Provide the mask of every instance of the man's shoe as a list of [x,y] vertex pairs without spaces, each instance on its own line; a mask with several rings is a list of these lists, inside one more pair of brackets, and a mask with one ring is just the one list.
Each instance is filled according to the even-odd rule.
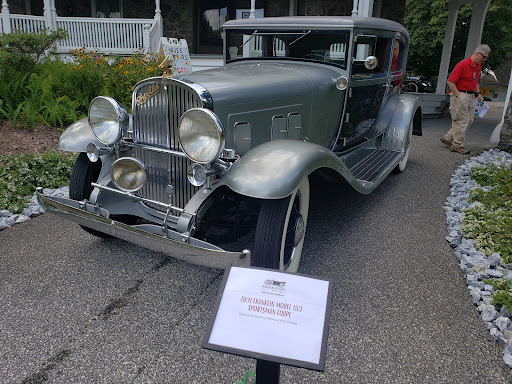
[[450,151],[457,152],[463,154],[468,154],[471,152],[463,147],[453,147],[453,145],[450,149],[452,150]]
[[443,136],[439,139],[450,149],[452,149],[452,145],[451,142],[450,142],[443,137],[445,136]]

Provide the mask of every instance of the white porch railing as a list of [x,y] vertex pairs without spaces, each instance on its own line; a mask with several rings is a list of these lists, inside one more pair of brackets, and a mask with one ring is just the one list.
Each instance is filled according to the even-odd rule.
[[[89,49],[102,53],[111,54],[122,54],[131,53],[140,48],[152,50],[152,46],[158,43],[159,35],[157,39],[151,33],[158,29],[156,19],[129,19],[81,18],[56,17],[57,28],[67,31],[69,35],[68,39],[58,42],[58,52],[63,52],[78,48],[85,46]],[[152,42],[156,39],[156,43]]]
[[129,55],[141,48],[154,53],[158,48],[160,39],[163,33],[163,23],[160,6],[160,0],[155,0],[155,17],[151,19],[99,18],[57,17],[55,6],[55,0],[44,0],[44,16],[38,16],[15,14],[10,13],[7,0],[1,0],[0,33],[10,33],[15,30],[32,33],[37,33],[46,29],[54,30],[59,29],[67,31],[69,36],[66,40],[57,42],[57,52],[63,54],[69,53],[70,50],[84,47],[105,54],[124,54]]
[[25,15],[15,14],[10,14],[10,26],[12,31],[17,30],[21,30],[25,32],[38,33],[46,28],[45,23],[44,17],[40,16]]
[[[124,19],[102,18],[84,18],[56,17],[57,28],[68,32],[69,38],[57,43],[57,53],[67,53],[71,50],[84,47],[105,54],[130,54],[141,48],[153,52],[158,48],[161,30],[158,19]],[[37,33],[47,28],[43,16],[38,16],[10,14],[9,18],[11,30],[21,30],[25,32]]]

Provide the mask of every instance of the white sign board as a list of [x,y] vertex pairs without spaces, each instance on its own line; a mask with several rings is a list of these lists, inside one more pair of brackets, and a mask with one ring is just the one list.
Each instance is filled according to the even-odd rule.
[[187,42],[184,38],[179,40],[174,38],[169,38],[161,37],[160,42],[159,51],[163,52],[164,56],[170,55],[170,57],[173,61],[173,70],[174,74],[179,74],[188,73],[192,72],[192,68],[188,46]]
[[319,370],[324,369],[332,289],[329,281],[296,274],[286,273],[268,269],[232,267],[224,275],[223,288],[219,296],[217,306],[202,347],[254,358]]

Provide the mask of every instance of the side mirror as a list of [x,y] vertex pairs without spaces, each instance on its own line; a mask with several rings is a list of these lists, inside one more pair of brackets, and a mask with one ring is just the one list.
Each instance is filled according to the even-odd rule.
[[378,64],[378,59],[374,56],[368,56],[364,61],[364,65],[368,70],[372,70],[376,68]]

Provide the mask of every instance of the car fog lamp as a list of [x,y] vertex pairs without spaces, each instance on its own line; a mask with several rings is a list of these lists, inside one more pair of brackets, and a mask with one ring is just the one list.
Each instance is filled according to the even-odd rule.
[[215,114],[208,109],[200,108],[193,108],[184,113],[180,119],[179,130],[179,139],[182,149],[189,158],[195,162],[204,164],[209,163],[217,159],[220,155],[224,148],[225,143],[223,130],[221,122]]
[[100,155],[100,151],[98,147],[93,143],[89,143],[87,146],[86,151],[88,157],[91,162],[95,162],[98,161]]
[[346,89],[348,85],[348,81],[346,77],[342,76],[335,80],[335,85],[338,90],[342,90]]
[[190,165],[187,172],[187,177],[189,182],[193,185],[197,187],[202,186],[205,182],[207,177],[207,173],[203,166],[200,164],[196,163],[191,165]]
[[125,109],[112,98],[100,96],[92,100],[89,107],[88,121],[93,133],[99,141],[106,145],[112,145],[122,137],[127,131],[129,124],[129,116]]
[[146,175],[145,168],[142,162],[134,158],[124,157],[125,158],[120,158],[114,162],[111,168],[111,177],[114,184],[120,189],[127,192],[134,192],[140,189],[146,181]]

